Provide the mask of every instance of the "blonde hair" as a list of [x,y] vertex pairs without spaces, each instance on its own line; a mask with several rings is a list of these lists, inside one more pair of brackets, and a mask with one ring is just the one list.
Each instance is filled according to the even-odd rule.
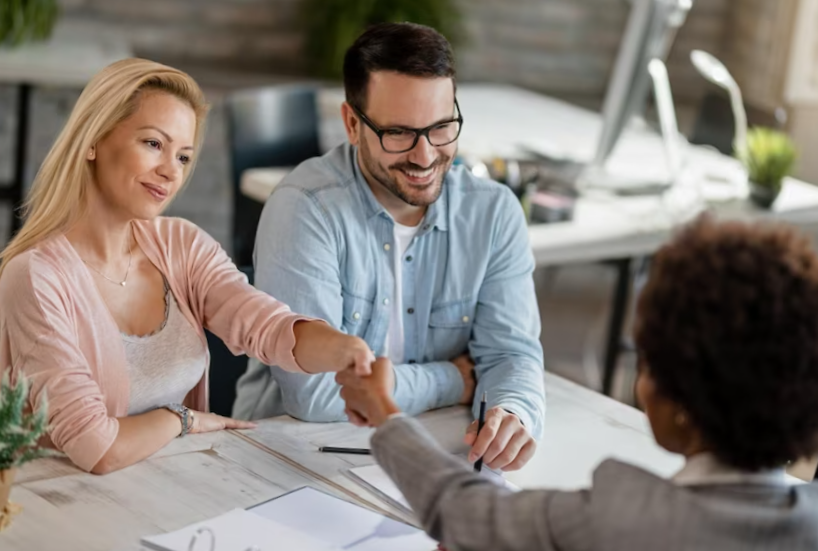
[[[206,118],[209,107],[198,84],[186,73],[161,64],[141,59],[127,59],[113,63],[94,76],[82,92],[65,126],[39,169],[23,208],[24,225],[0,255],[0,275],[9,261],[56,233],[68,230],[83,214],[87,189],[92,181],[92,168],[87,156],[89,150],[138,109],[141,94],[150,91],[165,92],[178,98],[193,108],[196,118],[195,152],[199,152],[204,135]],[[186,179],[192,172],[196,159],[195,155],[186,169]]]

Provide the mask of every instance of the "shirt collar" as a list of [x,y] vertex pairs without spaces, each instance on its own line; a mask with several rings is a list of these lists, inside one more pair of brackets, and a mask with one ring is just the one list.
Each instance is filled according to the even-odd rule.
[[747,484],[781,486],[787,485],[786,473],[784,468],[765,470],[755,472],[745,471],[727,465],[721,462],[712,453],[699,453],[687,459],[684,466],[671,480],[676,484],[682,486],[735,484]]
[[[444,176],[443,189],[438,199],[428,208],[422,224],[423,233],[433,228],[443,231],[448,231],[448,193],[451,171]],[[358,162],[358,148],[351,145],[350,150],[352,157],[354,179],[362,194],[368,219],[383,214],[391,219],[391,216],[375,196],[360,169]]]

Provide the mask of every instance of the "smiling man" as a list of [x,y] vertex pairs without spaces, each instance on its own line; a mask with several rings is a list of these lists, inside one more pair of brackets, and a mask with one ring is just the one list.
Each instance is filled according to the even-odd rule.
[[[349,142],[296,168],[274,191],[263,210],[256,241],[256,285],[299,312],[326,319],[333,326],[364,339],[378,356],[387,356],[394,365],[394,393],[397,404],[409,415],[461,403],[478,412],[481,393],[488,393],[487,421],[479,436],[474,422],[464,438],[472,448],[472,460],[482,457],[491,468],[519,468],[533,455],[542,425],[545,408],[540,324],[532,277],[534,265],[522,208],[507,187],[475,177],[461,166],[452,167],[464,118],[457,103],[453,54],[447,40],[431,28],[405,23],[376,25],[367,30],[347,51],[344,63],[345,102],[342,111]],[[240,381],[234,415],[253,420],[283,412],[307,421],[339,421],[347,417],[334,377],[299,375],[253,361]]]

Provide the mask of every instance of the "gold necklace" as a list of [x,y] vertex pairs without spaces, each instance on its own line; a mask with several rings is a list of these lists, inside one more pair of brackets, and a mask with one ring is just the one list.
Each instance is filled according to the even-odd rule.
[[96,272],[101,276],[110,282],[122,286],[126,286],[127,280],[131,266],[132,258],[132,240],[129,240],[131,244],[129,244],[129,260],[128,265],[124,279],[120,281],[115,280],[109,277],[99,270],[90,265],[84,258],[81,258],[85,265]]

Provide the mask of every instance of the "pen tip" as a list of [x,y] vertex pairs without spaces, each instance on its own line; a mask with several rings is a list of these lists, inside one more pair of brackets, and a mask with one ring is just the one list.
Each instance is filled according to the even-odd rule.
[[482,401],[487,401],[487,391],[484,391],[482,397]]

